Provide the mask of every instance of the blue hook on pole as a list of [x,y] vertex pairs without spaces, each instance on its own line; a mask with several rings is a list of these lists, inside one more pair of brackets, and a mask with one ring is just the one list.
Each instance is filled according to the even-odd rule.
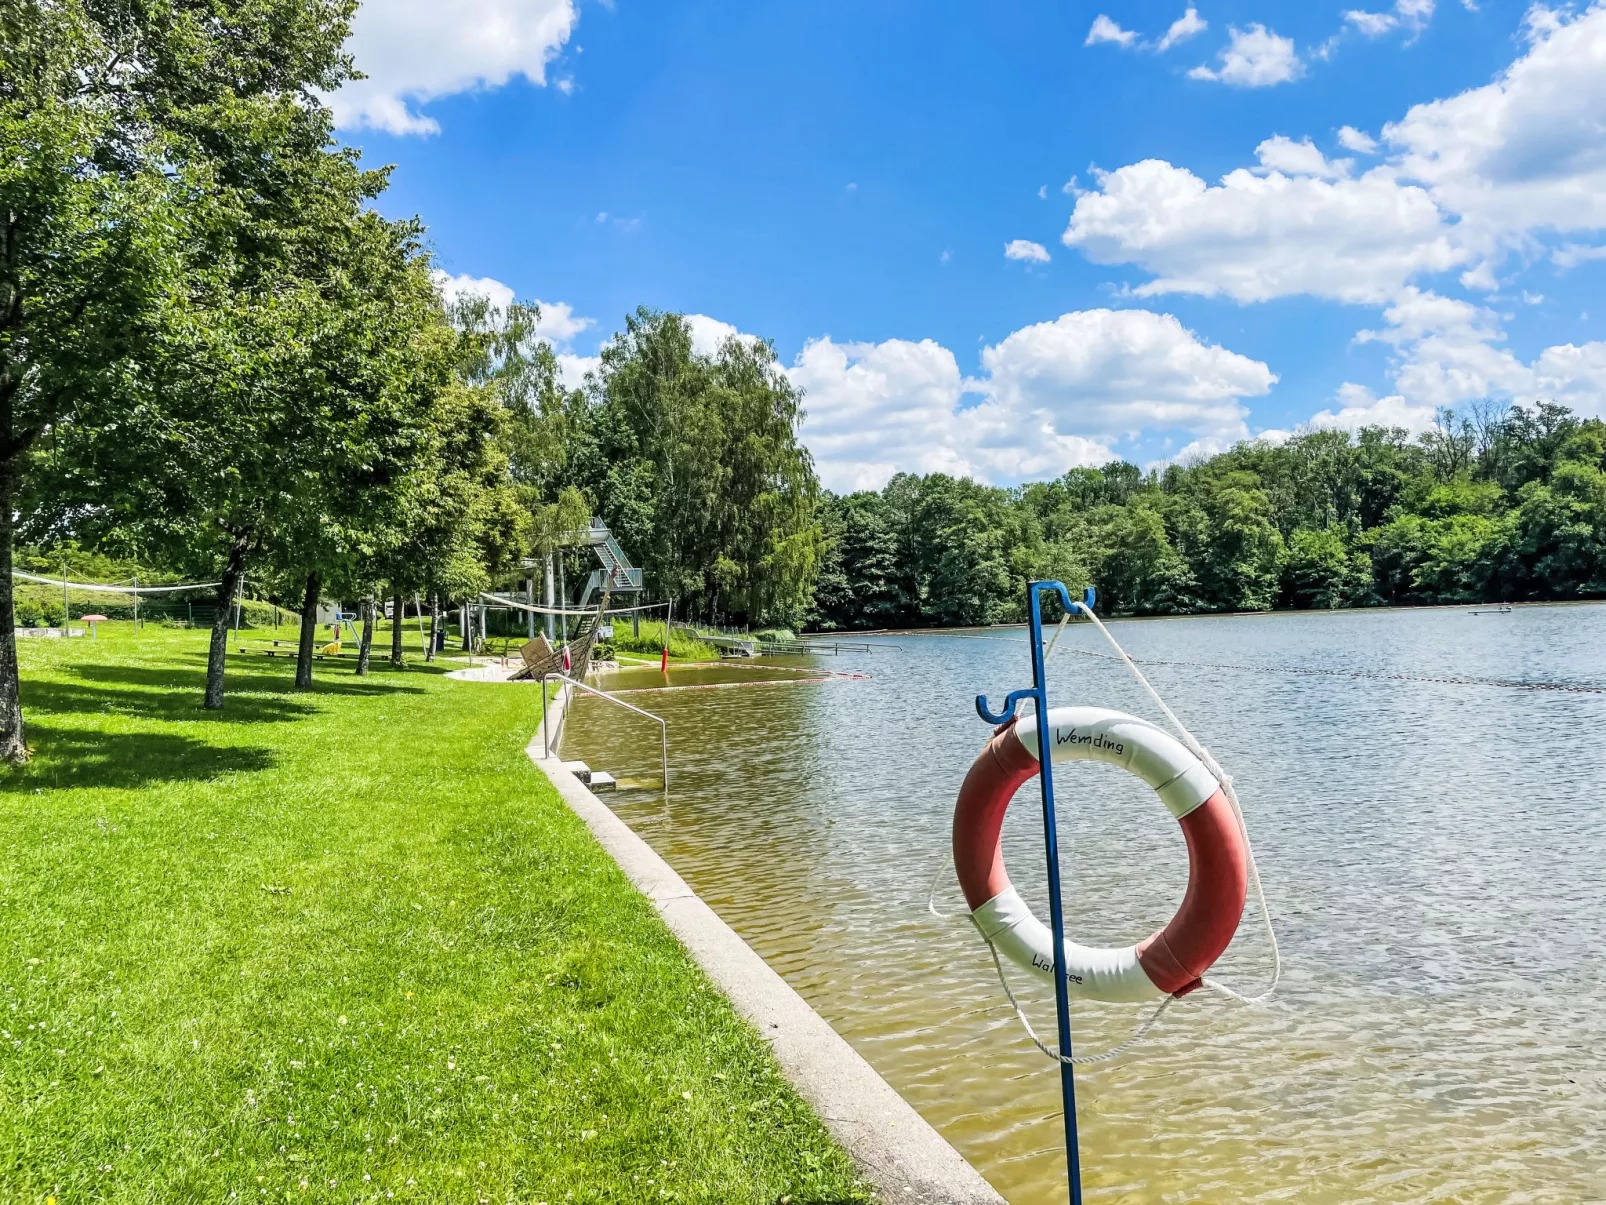
[[[976,709],[982,720],[995,725],[1013,720],[1019,703],[1029,699],[1034,702],[1038,741],[1049,898],[1054,959],[1054,973],[1063,1110],[1066,1140],[1070,1205],[1083,1205],[1073,1066],[1068,1060],[1072,1053],[1062,899],[1052,774],[1052,742],[1048,719],[1040,595],[1048,591],[1057,594],[1067,613],[1074,607],[1065,584],[1057,581],[1032,581],[1027,586],[1033,687],[1008,694],[1002,714],[993,714],[984,695],[976,696]],[[1083,602],[1090,612],[1096,599],[1093,587],[1086,588]]]

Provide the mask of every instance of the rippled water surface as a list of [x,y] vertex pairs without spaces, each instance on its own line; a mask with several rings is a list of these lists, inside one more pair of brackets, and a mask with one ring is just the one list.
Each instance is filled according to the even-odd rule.
[[[1150,678],[1238,781],[1272,902],[1286,967],[1274,1005],[1247,1011],[1199,993],[1174,1006],[1134,1058],[1077,1072],[1087,1200],[1102,1202],[1606,1202],[1606,695],[1413,680],[1461,678],[1606,687],[1606,606],[1525,607],[1505,616],[1434,610],[1125,622],[1111,627],[1136,658],[1333,672],[1301,674],[1181,665],[1153,666]],[[1030,683],[1024,632],[994,629],[979,640],[937,635],[888,638],[874,652],[789,662],[870,678],[792,674],[772,685],[755,669],[676,670],[670,684],[719,686],[624,696],[669,721],[673,799],[627,788],[611,804],[1015,1205],[1064,1200],[1062,1132],[1055,1069],[1024,1038],[1006,1004],[984,946],[961,915],[943,921],[926,912],[927,886],[946,857],[956,787],[988,734],[972,703]],[[1081,941],[1126,945],[1164,923],[1181,899],[1187,864],[1181,833],[1146,787],[1110,768],[1080,763],[1057,775],[1071,927]],[[657,776],[656,728],[603,702],[581,701],[563,752],[645,785]],[[1152,714],[1122,666],[1081,654],[1107,651],[1096,631],[1078,626],[1050,667],[1051,699]],[[1046,916],[1035,786],[1011,808],[1004,848],[1015,881]],[[1073,1019],[1078,1050],[1092,1054],[1123,1039],[1143,1008],[1078,1003]],[[1268,974],[1268,948],[1251,909],[1217,973],[1249,989]],[[1041,1030],[1052,1033],[1052,993],[1015,977]],[[663,686],[656,669],[614,674],[610,689]],[[954,913],[961,903],[950,870],[940,877],[939,908]]]

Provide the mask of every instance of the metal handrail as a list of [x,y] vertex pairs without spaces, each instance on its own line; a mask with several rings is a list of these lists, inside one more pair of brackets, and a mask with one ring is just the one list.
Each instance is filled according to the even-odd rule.
[[548,679],[554,677],[569,686],[573,686],[611,702],[657,723],[661,730],[662,777],[665,803],[669,801],[668,780],[667,723],[664,719],[564,674],[547,672],[539,677],[542,708],[542,736],[545,756],[549,758],[554,756],[549,734],[548,705],[546,686]]

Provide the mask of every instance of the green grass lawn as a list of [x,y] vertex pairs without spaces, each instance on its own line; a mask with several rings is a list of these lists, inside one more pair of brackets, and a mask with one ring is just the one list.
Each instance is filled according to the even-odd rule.
[[713,988],[522,752],[538,723],[537,693],[519,687],[452,682],[433,669],[376,667],[367,680],[343,663],[318,662],[312,695],[291,690],[292,663],[231,657],[227,711],[198,709],[206,633],[112,624],[96,640],[20,642],[32,764],[0,776],[0,1200],[42,1202],[413,1201],[510,1202],[856,1202],[869,1199],[846,1156],[780,1076],[764,1044]]

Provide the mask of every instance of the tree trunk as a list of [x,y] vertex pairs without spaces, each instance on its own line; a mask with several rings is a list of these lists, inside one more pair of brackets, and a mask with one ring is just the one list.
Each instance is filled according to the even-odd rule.
[[244,572],[249,546],[247,539],[242,535],[232,541],[217,593],[218,605],[211,632],[203,707],[212,710],[221,710],[224,705],[226,656],[231,609]]
[[313,683],[312,666],[321,583],[318,573],[314,572],[308,575],[302,610],[295,685],[298,690],[311,690]]
[[392,663],[399,666],[403,664],[403,633],[404,597],[400,592],[394,595],[391,652],[391,659]]
[[430,622],[428,628],[428,646],[426,652],[426,662],[432,662],[435,658],[437,639],[437,631],[439,624],[439,604],[438,597],[432,597],[430,608]]
[[356,672],[357,676],[367,676],[369,671],[376,606],[374,598],[370,596],[364,598],[360,604],[362,628]]
[[0,759],[14,765],[24,764],[30,756],[24,738],[24,725],[20,699],[20,687],[16,640],[12,570],[13,544],[13,499],[15,488],[15,471],[12,462],[0,463]]

